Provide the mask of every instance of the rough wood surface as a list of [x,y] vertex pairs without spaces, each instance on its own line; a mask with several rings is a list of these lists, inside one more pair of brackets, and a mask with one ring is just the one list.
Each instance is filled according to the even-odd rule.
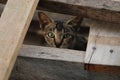
[[100,72],[109,73],[116,74],[120,74],[120,66],[111,66],[99,65],[89,64],[85,64],[85,70],[93,72]]
[[[118,23],[120,23],[120,1],[118,0],[41,0],[39,4],[38,9],[40,9],[50,11],[60,13],[69,14],[77,16],[81,16],[82,15],[84,17],[95,19],[106,21]],[[3,1],[4,0],[0,1],[3,2]]]
[[119,9],[120,5],[120,0],[48,0],[50,1],[54,1],[61,2],[69,4],[78,5],[91,7],[96,8],[101,8],[99,9],[103,8],[101,9],[107,9],[115,11],[120,11],[120,7]]
[[0,80],[8,80],[8,78],[10,74],[12,69],[17,56],[18,51],[23,41],[24,37],[29,25],[35,10],[38,2],[38,0],[9,0],[7,3],[5,8],[1,16],[0,21]]
[[120,24],[114,24],[100,21],[94,20],[92,22],[91,20],[90,28],[90,32],[88,42],[87,50],[85,59],[85,63],[92,64],[96,64],[109,65],[120,66]]
[[66,49],[62,49],[47,47],[36,46],[30,45],[23,45],[20,51],[19,57],[20,56],[28,57],[35,58],[41,58],[45,59],[60,60],[65,61],[78,62],[82,62],[83,63],[84,62],[85,52],[83,51],[79,51]]
[[[40,9],[50,11],[60,13],[73,15],[77,16],[81,16],[93,19],[95,19],[111,22],[120,23],[120,1],[106,0],[66,0],[68,1],[64,0],[41,0],[39,4],[38,9]],[[74,2],[75,1],[77,2]]]
[[[12,72],[13,72],[11,76],[10,80],[120,80],[120,74],[115,74],[100,72],[93,72],[84,70],[84,64],[73,62],[59,61],[43,59],[30,58],[26,57],[18,57],[16,63]],[[120,72],[120,69],[119,70]]]
[[[75,62],[79,62],[84,63],[85,52],[80,51],[79,53],[79,51],[64,49],[60,49],[44,47],[31,45],[23,45],[20,51],[19,56],[21,56],[25,58],[29,58],[33,59],[31,58],[38,59],[36,58],[41,59],[45,59],[50,60],[48,59],[53,60],[62,61]],[[120,73],[120,67],[112,66],[98,65],[88,64],[83,65],[85,66],[85,70],[95,72],[100,72],[115,73]]]
[[[114,11],[120,11],[120,7],[119,9],[120,5],[120,0],[42,0],[45,1],[52,1],[64,3],[69,4],[76,5],[89,7],[102,9],[106,9]],[[6,3],[7,0],[0,0],[0,3]]]

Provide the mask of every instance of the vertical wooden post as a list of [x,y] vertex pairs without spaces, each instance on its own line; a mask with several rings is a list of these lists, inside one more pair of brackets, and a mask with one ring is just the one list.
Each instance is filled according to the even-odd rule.
[[37,5],[38,1],[39,0],[8,0],[8,1],[4,10],[1,16],[0,21],[0,80],[8,80],[10,74],[13,67],[15,61],[18,54],[17,55],[19,48],[20,48],[23,41],[24,37],[26,33],[31,20]]

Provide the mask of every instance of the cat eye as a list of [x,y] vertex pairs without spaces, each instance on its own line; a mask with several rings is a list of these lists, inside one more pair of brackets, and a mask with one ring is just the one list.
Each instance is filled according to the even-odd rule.
[[65,33],[64,38],[71,38],[73,36],[70,34],[66,34]]
[[49,31],[48,35],[50,38],[54,38],[55,37],[54,33],[50,32]]

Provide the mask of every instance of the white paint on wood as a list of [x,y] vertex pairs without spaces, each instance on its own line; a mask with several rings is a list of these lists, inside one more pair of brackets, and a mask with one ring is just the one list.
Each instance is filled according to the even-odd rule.
[[23,45],[20,51],[19,57],[20,56],[26,57],[37,58],[41,58],[45,59],[58,60],[66,61],[77,62],[82,62],[83,64],[85,56],[85,52],[83,51],[79,51],[67,49],[63,49],[48,47],[37,46],[29,45]]
[[97,21],[93,20],[92,22],[91,20],[90,26],[91,24],[90,31],[90,32],[87,50],[85,59],[85,63],[95,64],[110,65],[120,66],[120,24],[106,23],[108,22]]
[[70,4],[84,6],[86,6],[94,8],[105,9],[116,11],[120,11],[120,0],[50,0],[52,1],[56,1],[65,3]]
[[0,80],[8,80],[8,78],[10,74],[12,69],[17,56],[18,51],[23,41],[24,37],[29,25],[33,15],[38,2],[38,0],[8,0],[8,1],[4,10],[1,16],[0,21]]

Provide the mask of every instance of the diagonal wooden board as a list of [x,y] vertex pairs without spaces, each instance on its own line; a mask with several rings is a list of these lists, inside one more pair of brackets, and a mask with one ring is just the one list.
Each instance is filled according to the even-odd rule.
[[8,1],[4,10],[1,16],[0,21],[0,80],[8,80],[10,74],[12,69],[17,56],[25,35],[27,31],[29,25],[32,18],[38,2],[40,0],[8,0]]
[[90,24],[90,31],[88,44],[86,53],[85,62],[85,63],[92,64],[100,64],[105,65],[120,66],[120,24],[115,24],[102,21],[92,20],[94,21],[89,22]]

